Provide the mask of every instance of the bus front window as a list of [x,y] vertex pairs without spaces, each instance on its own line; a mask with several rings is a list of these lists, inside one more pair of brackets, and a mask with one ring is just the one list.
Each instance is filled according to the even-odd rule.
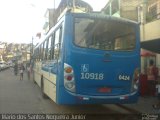
[[74,42],[77,46],[82,47],[94,49],[107,50],[113,50],[120,51],[120,50],[124,51],[133,50],[135,47],[135,32],[133,27],[123,23],[101,19],[95,19],[79,18],[75,18],[75,40]]

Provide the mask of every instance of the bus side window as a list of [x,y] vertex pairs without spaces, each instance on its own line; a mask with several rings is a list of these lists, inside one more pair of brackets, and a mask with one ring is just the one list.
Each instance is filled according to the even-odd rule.
[[40,59],[40,45],[38,48],[37,57],[37,61],[41,60]]
[[48,41],[44,41],[42,44],[42,50],[41,48],[42,52],[41,50],[42,60],[46,60],[46,44],[47,46],[46,42]]
[[54,49],[54,59],[57,59],[58,61],[60,54],[59,56],[60,52],[60,46],[62,33],[62,27],[61,27],[55,32],[55,36]]
[[48,47],[47,49],[48,44],[47,46],[48,41],[48,40],[44,42],[44,60],[47,60],[47,56],[48,52],[47,54],[48,51]]
[[52,54],[51,51],[52,53],[51,48],[52,43],[51,45],[53,37],[54,36],[50,36],[48,40],[48,44],[47,48],[48,46],[47,53],[47,60],[51,60],[51,56]]
[[52,36],[51,47],[51,60],[55,59],[54,58],[54,47],[55,43],[54,45],[55,41],[55,31]]
[[42,61],[42,55],[43,49],[43,45],[41,43],[40,48],[40,55],[39,53],[40,57],[39,55],[40,61]]

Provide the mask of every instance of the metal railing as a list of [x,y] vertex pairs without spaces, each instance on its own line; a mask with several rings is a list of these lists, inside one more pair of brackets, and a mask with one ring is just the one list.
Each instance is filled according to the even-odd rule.
[[146,18],[146,22],[150,22],[160,19],[160,13],[155,14],[147,13]]
[[146,15],[146,22],[151,22],[155,20],[160,19],[160,0],[156,1],[156,2],[149,5],[148,6],[148,11]]

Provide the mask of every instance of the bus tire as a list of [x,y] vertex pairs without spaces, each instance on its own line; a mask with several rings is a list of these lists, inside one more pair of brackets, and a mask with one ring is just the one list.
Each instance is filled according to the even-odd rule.
[[41,76],[41,90],[42,98],[47,99],[48,99],[48,97],[44,92],[44,83],[43,76]]

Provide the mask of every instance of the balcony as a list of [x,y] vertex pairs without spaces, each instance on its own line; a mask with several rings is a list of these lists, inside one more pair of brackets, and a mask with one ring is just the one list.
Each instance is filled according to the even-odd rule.
[[160,19],[153,21],[148,23],[144,25],[144,29],[145,33],[144,31],[144,36],[145,36],[143,40],[146,40],[144,41],[149,40],[160,39]]
[[146,22],[151,22],[155,20],[160,19],[160,0],[158,0],[148,5],[148,8],[146,16]]
[[154,52],[159,53],[160,53],[159,44],[160,46],[160,0],[156,0],[158,1],[152,2],[151,3],[147,5],[146,20],[146,24],[142,25],[141,28],[141,37],[142,35],[141,42],[141,47]]

